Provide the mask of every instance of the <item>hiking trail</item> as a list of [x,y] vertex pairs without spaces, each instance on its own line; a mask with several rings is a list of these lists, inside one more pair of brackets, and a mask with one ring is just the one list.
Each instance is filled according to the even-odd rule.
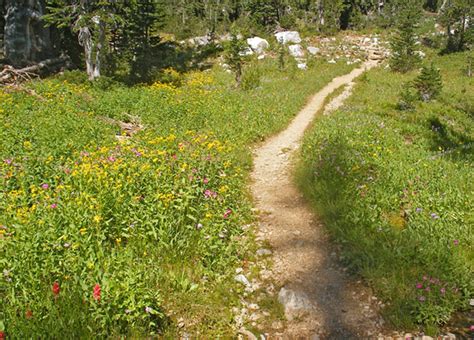
[[378,315],[379,302],[363,283],[346,274],[344,269],[340,266],[334,246],[329,243],[324,228],[298,190],[294,183],[292,175],[294,154],[299,147],[304,133],[316,115],[325,105],[325,101],[331,93],[342,86],[346,86],[346,90],[327,104],[325,114],[330,110],[339,107],[350,94],[353,85],[352,81],[369,69],[377,65],[377,61],[369,60],[348,74],[335,78],[319,92],[313,96],[285,130],[270,138],[254,151],[254,169],[252,175],[252,191],[260,217],[259,236],[271,243],[273,254],[273,278],[281,288],[278,297],[284,307],[287,320],[285,329],[271,332],[269,338],[298,339],[346,339],[376,336],[384,322]]

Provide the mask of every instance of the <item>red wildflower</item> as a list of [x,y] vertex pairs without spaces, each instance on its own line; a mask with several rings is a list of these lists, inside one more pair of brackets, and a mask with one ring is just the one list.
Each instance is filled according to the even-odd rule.
[[93,293],[93,297],[96,301],[100,301],[101,295],[101,288],[99,284],[97,284],[94,286]]
[[29,308],[25,313],[26,320],[27,319],[31,319],[33,317],[33,313]]
[[4,331],[0,331],[0,340],[5,340],[6,338],[6,333]]
[[223,215],[223,216],[225,219],[229,218],[230,214],[231,216],[232,211],[231,209],[227,209]]
[[58,282],[54,282],[52,287],[52,291],[55,296],[58,296],[60,292],[60,286]]

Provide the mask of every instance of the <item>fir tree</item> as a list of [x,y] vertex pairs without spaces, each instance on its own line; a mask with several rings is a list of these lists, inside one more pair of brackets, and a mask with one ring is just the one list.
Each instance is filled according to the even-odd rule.
[[227,63],[235,75],[235,79],[237,87],[240,87],[242,79],[243,65],[245,61],[244,51],[246,46],[245,42],[239,38],[235,33],[231,33],[231,39],[228,44],[226,48],[225,58]]
[[423,67],[418,77],[414,81],[413,86],[417,89],[420,99],[426,102],[436,98],[441,93],[442,87],[442,80],[440,72],[432,63],[430,67]]
[[474,16],[474,0],[445,0],[441,9],[439,18],[440,22],[446,29],[447,40],[445,50],[444,52],[455,52],[464,50],[468,44],[474,42],[474,25],[468,23]]
[[400,12],[397,21],[397,32],[391,42],[392,56],[390,60],[390,67],[395,71],[404,73],[414,69],[420,62],[420,57],[415,53],[416,39],[415,29],[421,13],[420,2],[416,0],[409,0],[400,5]]

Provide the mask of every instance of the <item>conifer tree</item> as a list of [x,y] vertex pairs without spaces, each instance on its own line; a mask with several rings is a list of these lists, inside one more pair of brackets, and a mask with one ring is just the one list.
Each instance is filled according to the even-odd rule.
[[420,57],[415,53],[416,39],[415,29],[421,14],[421,9],[420,2],[416,0],[408,0],[405,2],[400,4],[400,11],[397,20],[397,32],[391,42],[392,56],[390,60],[390,65],[392,70],[404,73],[414,69],[420,62]]
[[430,67],[424,66],[421,71],[418,77],[414,81],[413,86],[417,89],[420,99],[424,101],[429,101],[436,98],[441,92],[442,88],[442,80],[440,72],[432,63]]
[[226,47],[225,56],[226,61],[235,75],[235,79],[237,87],[240,87],[242,79],[243,65],[245,60],[244,51],[246,46],[243,40],[241,39],[233,32],[231,35],[231,39]]

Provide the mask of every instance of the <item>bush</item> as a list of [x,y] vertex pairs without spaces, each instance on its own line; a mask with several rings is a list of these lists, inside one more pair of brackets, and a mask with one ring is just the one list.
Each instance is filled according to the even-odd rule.
[[435,68],[433,64],[429,67],[423,67],[418,77],[414,81],[413,85],[416,90],[417,88],[418,94],[420,99],[426,102],[436,98],[441,93],[442,87],[442,82],[441,75],[439,69]]

